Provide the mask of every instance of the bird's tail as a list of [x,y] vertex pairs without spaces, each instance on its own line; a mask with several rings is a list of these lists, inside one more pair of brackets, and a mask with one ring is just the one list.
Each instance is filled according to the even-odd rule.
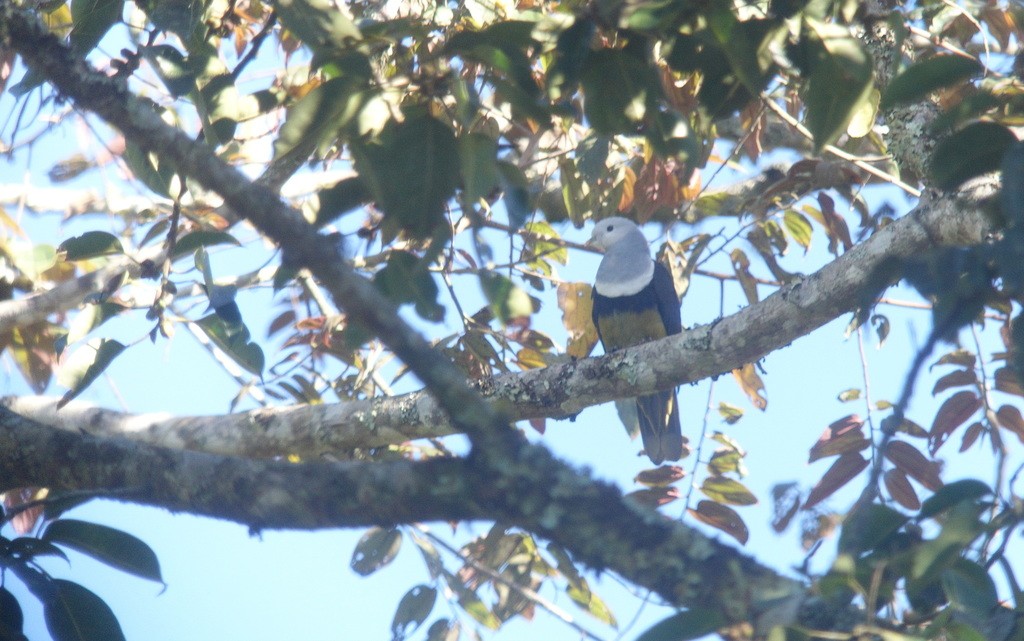
[[677,460],[683,457],[683,445],[684,447],[675,389],[636,398],[638,419],[642,440],[646,454],[654,464],[659,465],[665,460]]

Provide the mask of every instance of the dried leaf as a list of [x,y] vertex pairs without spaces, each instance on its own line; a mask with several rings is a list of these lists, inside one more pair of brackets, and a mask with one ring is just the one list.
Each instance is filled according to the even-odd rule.
[[830,496],[866,469],[869,463],[860,453],[847,453],[838,458],[810,492],[804,504],[803,509],[808,510]]
[[900,470],[918,481],[923,485],[933,491],[938,490],[943,484],[939,474],[942,466],[936,461],[930,460],[910,444],[903,441],[893,440],[887,445],[885,456]]
[[562,321],[570,337],[566,352],[573,358],[584,358],[590,354],[597,342],[598,338],[597,331],[592,320],[592,287],[585,283],[560,283],[557,288],[557,300],[559,308],[562,312]]
[[930,446],[930,453],[933,455],[958,427],[967,421],[981,406],[982,402],[974,391],[961,391],[946,399],[937,413],[932,425],[929,436]]
[[643,485],[650,487],[661,487],[669,485],[685,477],[687,473],[680,466],[674,465],[663,465],[657,468],[641,471],[634,479],[634,481]]
[[957,349],[942,356],[930,367],[933,368],[940,365],[952,364],[967,368],[974,368],[976,364],[976,355],[972,352],[961,349]]
[[968,427],[964,434],[959,452],[962,453],[968,450],[985,430],[983,425],[979,422],[974,423]]
[[667,486],[663,487],[653,487],[634,491],[624,495],[628,498],[642,505],[653,507],[659,507],[677,500],[682,497],[680,490],[674,486]]
[[1014,433],[1023,444],[1024,442],[1024,418],[1018,408],[1010,405],[1002,405],[996,412],[996,416],[999,422],[1000,426]]
[[863,450],[870,445],[870,440],[865,437],[863,431],[863,420],[858,416],[854,414],[842,418],[834,422],[824,431],[810,451],[809,464],[819,459]]
[[883,479],[887,490],[895,501],[908,510],[919,510],[921,503],[915,491],[904,473],[897,469],[890,469],[884,474]]
[[994,377],[995,381],[994,386],[996,390],[1021,397],[1024,397],[1024,387],[1016,373],[1011,368],[1003,367],[996,370]]
[[750,266],[750,261],[746,254],[742,250],[737,248],[732,250],[730,256],[734,271],[748,301],[748,303],[753,304],[759,302],[759,297],[757,289],[757,282],[749,270]]
[[742,518],[731,508],[713,501],[701,500],[695,509],[689,509],[688,513],[698,520],[710,526],[720,530],[731,536],[742,544],[746,543],[749,537],[749,532]]
[[801,497],[799,486],[796,482],[774,485],[771,490],[772,501],[773,501],[771,526],[779,534],[786,529],[800,507]]
[[767,406],[767,399],[761,393],[765,388],[763,381],[757,373],[753,364],[749,363],[740,368],[733,370],[733,375],[743,391],[757,409],[764,411]]

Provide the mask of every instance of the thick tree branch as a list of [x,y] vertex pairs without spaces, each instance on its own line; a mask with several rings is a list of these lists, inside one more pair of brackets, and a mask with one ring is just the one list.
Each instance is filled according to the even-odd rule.
[[693,529],[625,499],[616,487],[566,467],[541,448],[526,448],[522,457],[510,461],[500,477],[478,457],[378,463],[285,463],[179,451],[55,430],[0,408],[0,469],[4,469],[4,482],[13,486],[46,486],[55,491],[88,487],[101,488],[96,495],[239,522],[254,530],[286,528],[291,529],[391,525],[421,521],[484,519],[508,522],[541,535],[573,551],[577,559],[597,569],[611,569],[636,584],[651,589],[667,601],[682,607],[710,607],[725,613],[728,623],[761,622],[790,611],[803,600],[805,588]]
[[[498,401],[511,420],[571,416],[586,407],[650,390],[698,381],[758,360],[857,307],[864,281],[884,259],[914,257],[940,245],[967,245],[981,243],[990,225],[982,212],[983,201],[995,191],[995,181],[978,181],[959,195],[929,193],[912,213],[890,225],[818,271],[784,287],[767,298],[717,322],[688,330],[679,335],[603,357],[472,382],[485,397]],[[225,454],[271,456],[289,453],[310,456],[399,443],[406,440],[446,435],[456,432],[439,404],[423,391],[398,396],[330,405],[262,409],[236,415],[209,417],[134,416],[74,403],[57,412],[53,400],[36,397],[3,400],[5,406],[45,423],[100,436],[126,437],[157,445]]]

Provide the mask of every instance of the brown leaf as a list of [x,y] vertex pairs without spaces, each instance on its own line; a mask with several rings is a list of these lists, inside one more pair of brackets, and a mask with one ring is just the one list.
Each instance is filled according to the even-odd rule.
[[1019,409],[1013,406],[1007,405],[1002,405],[996,412],[996,416],[999,422],[1000,426],[1014,433],[1023,444],[1024,442],[1024,420]]
[[750,304],[758,303],[759,299],[756,280],[750,272],[750,262],[745,252],[738,248],[731,251],[730,257],[734,271],[740,284],[745,296]]
[[908,510],[916,510],[920,509],[921,503],[913,487],[903,472],[897,469],[890,469],[884,473],[883,480],[887,490],[895,501]]
[[959,452],[963,453],[968,450],[982,433],[984,433],[984,427],[980,422],[976,422],[967,428],[963,437]]
[[942,466],[936,461],[930,460],[908,442],[893,440],[886,447],[885,456],[900,470],[918,481],[930,490],[935,491],[942,487],[943,483],[939,475]]
[[976,364],[976,355],[972,352],[962,349],[958,349],[944,355],[937,360],[931,367],[948,364],[957,365],[967,368],[973,368]]
[[929,436],[930,446],[930,453],[933,455],[951,435],[954,431],[969,419],[981,406],[981,400],[974,391],[960,391],[945,400],[937,413],[932,425]]
[[935,384],[932,391],[932,395],[934,396],[941,392],[953,387],[968,386],[977,386],[978,382],[976,374],[974,370],[960,369],[947,374],[939,379]]
[[764,411],[767,406],[767,400],[761,393],[765,389],[763,381],[757,373],[753,364],[748,363],[741,368],[733,370],[733,374],[743,391],[757,409]]
[[597,331],[592,320],[592,288],[588,283],[560,283],[557,288],[557,300],[559,308],[562,312],[562,321],[570,337],[566,352],[573,358],[584,358],[590,354],[598,340]]
[[863,435],[863,421],[858,415],[849,415],[834,422],[824,431],[810,451],[809,464],[819,459],[862,450],[870,445],[870,440]]
[[659,507],[679,499],[682,495],[679,489],[674,486],[648,488],[631,492],[624,496],[642,505],[653,507]]
[[634,479],[634,481],[649,487],[661,487],[669,485],[685,477],[686,473],[684,469],[679,466],[673,465],[663,465],[657,468],[641,471]]
[[534,430],[540,434],[544,434],[546,430],[546,418],[535,418],[529,420],[529,423]]
[[619,212],[625,212],[633,207],[634,199],[634,189],[637,178],[635,172],[629,167],[625,167],[623,174],[623,179],[621,183],[622,190],[622,194],[617,208]]
[[1011,369],[1007,367],[1002,367],[997,369],[994,375],[995,382],[994,386],[996,390],[1021,397],[1024,397],[1024,387],[1016,373]]
[[862,472],[868,465],[868,461],[859,453],[848,453],[839,457],[826,472],[810,492],[803,506],[804,511],[809,509],[834,493]]
[[698,520],[710,526],[720,530],[731,536],[739,542],[745,545],[749,537],[749,532],[742,518],[732,509],[724,505],[711,501],[701,500],[698,504],[696,509],[689,509],[688,513]]

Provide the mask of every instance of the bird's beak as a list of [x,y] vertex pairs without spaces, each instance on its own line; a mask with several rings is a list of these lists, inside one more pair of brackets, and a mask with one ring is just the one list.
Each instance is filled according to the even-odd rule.
[[596,238],[597,232],[596,227],[590,238],[585,243],[587,246],[596,250],[603,253],[606,248]]

